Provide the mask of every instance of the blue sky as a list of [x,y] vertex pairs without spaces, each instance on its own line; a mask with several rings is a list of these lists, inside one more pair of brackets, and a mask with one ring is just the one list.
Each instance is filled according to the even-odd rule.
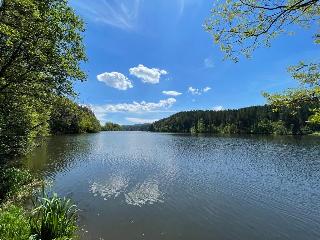
[[252,59],[243,59],[238,63],[223,60],[223,56],[218,47],[214,45],[211,36],[204,31],[203,24],[209,14],[214,1],[206,0],[71,0],[71,4],[86,23],[86,31],[84,35],[85,45],[89,61],[82,66],[88,74],[88,80],[83,83],[76,83],[75,88],[79,95],[78,102],[90,106],[101,122],[111,121],[122,124],[131,124],[149,122],[169,116],[176,112],[197,109],[208,109],[213,110],[244,107],[254,105],[261,105],[266,103],[261,94],[262,91],[277,92],[296,85],[285,69],[290,65],[296,64],[300,60],[314,60],[318,57],[320,52],[312,41],[312,30],[299,29],[294,36],[281,36],[274,41],[271,48],[261,48],[254,53]]

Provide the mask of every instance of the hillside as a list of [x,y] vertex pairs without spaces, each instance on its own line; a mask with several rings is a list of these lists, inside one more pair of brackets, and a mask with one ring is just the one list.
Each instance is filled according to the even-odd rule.
[[306,106],[300,109],[297,114],[293,115],[291,111],[287,109],[284,109],[280,112],[274,112],[270,106],[266,105],[264,106],[253,106],[234,110],[212,111],[205,111],[199,110],[183,112],[180,112],[169,117],[156,122],[150,127],[150,131],[161,132],[176,132],[209,133],[224,133],[228,134],[237,133],[270,134],[308,134],[319,130],[319,125],[313,125],[308,123],[308,119],[312,114],[309,106]]

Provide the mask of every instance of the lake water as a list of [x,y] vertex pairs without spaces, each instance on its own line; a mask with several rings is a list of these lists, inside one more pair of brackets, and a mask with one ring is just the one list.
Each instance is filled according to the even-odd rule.
[[137,132],[104,132],[98,134],[70,136],[60,136],[49,138],[45,144],[26,157],[24,163],[33,171],[41,173],[52,182],[52,189],[62,195],[73,198],[80,209],[80,224],[85,230],[81,232],[82,239],[95,239],[134,240],[143,239],[156,240],[160,239],[203,240],[320,240],[320,138],[314,137],[295,138],[291,137],[237,136],[230,137],[222,136],[198,136]]

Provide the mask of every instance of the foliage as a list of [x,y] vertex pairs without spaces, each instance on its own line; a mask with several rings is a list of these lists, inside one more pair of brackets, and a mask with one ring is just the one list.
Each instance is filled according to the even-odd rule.
[[[273,39],[281,33],[292,33],[291,28],[294,25],[299,25],[305,27],[309,27],[315,24],[319,24],[320,14],[320,0],[285,0],[281,1],[271,0],[238,0],[234,1],[228,0],[216,4],[211,11],[212,15],[207,21],[205,25],[207,31],[213,35],[216,44],[219,44],[221,49],[225,54],[226,58],[231,59],[237,62],[242,54],[243,56],[250,57],[253,51],[262,46],[270,46]],[[306,104],[310,106],[314,105],[319,105],[320,99],[320,64],[301,62],[295,66],[290,67],[289,71],[294,79],[300,82],[300,87],[296,89],[291,89],[281,94],[265,94],[269,102],[277,112],[280,108],[291,108],[294,115]],[[314,108],[314,115],[311,115],[309,121],[316,125],[320,125],[320,108]],[[315,43],[320,44],[320,33],[314,34]]]
[[195,125],[191,127],[190,131],[192,134],[201,133],[206,133],[207,131],[206,127],[202,118],[198,120]]
[[52,107],[49,123],[51,133],[55,134],[70,133],[92,133],[100,131],[100,124],[94,114],[88,107],[80,106],[69,99],[64,97],[56,97]]
[[123,132],[124,131],[147,131],[152,130],[152,125],[147,123],[146,124],[142,124],[126,125],[122,125],[121,127]]
[[102,126],[101,130],[104,131],[121,131],[122,129],[122,127],[118,124],[113,123],[109,122],[108,122],[103,126]]
[[272,121],[266,119],[262,119],[264,120],[258,122],[254,127],[252,132],[254,133],[261,134],[269,134],[273,132]]
[[47,128],[48,126],[47,121],[49,117],[49,111],[40,101],[28,96],[20,96],[10,95],[4,96],[0,93],[0,109],[2,109],[0,113],[0,159],[4,159],[7,156],[20,154],[26,152],[36,144],[36,140],[47,134]]
[[190,129],[190,133],[193,134],[197,134],[197,130],[196,126],[192,126]]
[[12,199],[16,204],[21,204],[21,200],[25,198],[20,196],[31,196],[33,186],[29,184],[35,180],[27,170],[22,170],[15,168],[6,168],[2,167],[0,170],[0,239],[27,240],[31,234],[30,231],[29,219],[27,214],[24,209],[19,206],[14,206]]
[[[290,132],[287,128],[284,121],[280,120],[280,121],[273,122],[271,123],[272,127],[272,132],[276,135],[286,135],[290,134]],[[312,133],[312,132],[311,128],[309,132],[305,131],[305,129],[310,128],[306,125],[302,127],[301,126],[300,132],[301,130],[301,134],[308,134]]]
[[265,105],[267,106],[259,106],[244,108],[236,110],[210,111],[196,111],[182,112],[175,114],[168,118],[156,122],[148,129],[152,131],[165,132],[218,133],[229,134],[243,133],[264,134],[277,134],[281,135],[288,134],[304,134],[307,125],[311,132],[319,130],[319,126],[315,126],[307,122],[312,112],[308,106],[302,107],[294,117],[289,109],[284,109],[280,112],[274,112],[271,106]]
[[[24,153],[34,146],[38,138],[46,135],[48,130],[48,120],[54,115],[52,103],[59,96],[74,96],[72,85],[75,80],[85,80],[86,76],[80,67],[81,63],[86,60],[81,34],[84,30],[84,24],[69,5],[67,0],[11,0],[4,1],[0,9],[0,129],[0,159],[6,159],[10,156]],[[70,236],[76,228],[73,220],[73,213],[69,200],[59,199],[55,196],[39,202],[35,213],[27,223],[26,213],[23,209],[14,207],[10,201],[5,204],[7,208],[2,208],[0,214],[0,239],[36,239],[27,232],[49,228],[47,233],[56,234],[64,238]],[[24,170],[12,169],[1,169],[0,184],[1,201],[15,199],[20,201],[27,191],[31,193],[34,187],[31,175]],[[95,127],[91,125],[96,119],[90,110],[80,106],[77,121],[79,131],[94,131]],[[43,235],[38,235],[43,239],[54,239]],[[55,221],[60,218],[59,224]]]
[[203,119],[199,119],[197,123],[197,131],[198,133],[202,133],[206,132],[205,124],[204,123]]
[[94,114],[90,108],[84,106],[80,106],[79,109],[80,113],[79,118],[79,126],[78,124],[79,133],[95,133],[100,131],[101,130],[101,126],[99,121]]
[[280,111],[283,107],[292,109],[292,113],[296,114],[299,109],[303,106],[307,104],[312,108],[313,114],[309,117],[309,121],[314,124],[320,125],[320,110],[319,106],[320,100],[320,64],[306,64],[302,62],[297,66],[291,67],[289,69],[294,79],[298,80],[301,86],[297,89],[290,89],[280,94],[271,94],[265,93],[264,95],[272,105],[276,111]]
[[0,203],[7,200],[11,200],[12,198],[16,198],[21,199],[21,196],[26,195],[30,195],[32,183],[36,180],[32,176],[29,171],[16,168],[1,168],[0,171]]
[[22,208],[14,205],[11,205],[0,208],[0,239],[23,240],[36,240],[40,239],[55,240],[61,239],[68,240],[73,239],[76,237],[75,233],[77,229],[77,217],[75,205],[71,204],[70,200],[58,198],[55,194],[52,198],[42,198],[38,201],[35,209],[30,213]]
[[28,240],[31,234],[30,230],[29,219],[27,215],[24,210],[20,207],[19,207],[12,205],[6,208],[0,208],[0,239],[7,240]]
[[46,0],[42,1],[32,0],[11,0],[4,2],[0,12],[0,47],[1,51],[0,68],[0,92],[21,95],[32,95],[38,97],[46,98],[51,93],[55,93],[68,94],[72,93],[72,80],[85,79],[85,75],[80,68],[80,61],[86,60],[82,40],[81,34],[84,30],[83,23],[68,4],[67,0]]
[[71,200],[65,198],[61,199],[55,193],[52,197],[48,197],[48,196],[37,199],[35,203],[35,208],[32,212],[30,220],[31,232],[37,239],[49,239],[66,238],[70,238],[74,237],[77,229],[77,211],[76,206],[71,203]]
[[[320,8],[320,0],[285,0],[281,1],[273,0],[224,0],[216,2],[211,11],[211,17],[205,22],[205,27],[208,32],[213,35],[215,42],[220,45],[221,50],[224,52],[226,57],[238,61],[240,55],[244,55],[248,57],[260,46],[270,46],[271,41],[277,36],[282,33],[292,33],[290,25],[298,25],[308,27],[319,20]],[[319,34],[315,34],[316,41],[319,41]]]
[[43,195],[41,198],[37,197],[34,202],[34,208],[30,213],[30,210],[20,207],[28,197],[29,200],[33,192],[34,188],[40,186],[35,184],[35,178],[31,175],[29,171],[15,168],[2,168],[0,173],[0,239],[24,240],[39,239],[66,239],[64,240],[70,239],[75,236],[75,232],[77,229],[77,220],[76,209],[74,205],[72,205],[70,200],[58,198],[56,194],[51,197]]
[[73,95],[72,84],[74,80],[84,80],[86,76],[80,68],[80,63],[86,60],[81,34],[84,30],[83,22],[68,5],[67,0],[46,0],[42,1],[32,0],[5,0],[0,10],[0,126],[0,158],[6,158],[13,155],[23,154],[36,144],[36,139],[47,134],[47,121],[49,117],[52,99],[57,95]]
[[221,127],[219,128],[222,129],[221,132],[221,133],[226,134],[236,134],[240,132],[240,131],[237,125],[233,123],[229,124],[224,125],[222,128]]
[[310,116],[309,121],[314,124],[319,124],[320,122],[320,110],[318,109],[314,109],[314,115]]

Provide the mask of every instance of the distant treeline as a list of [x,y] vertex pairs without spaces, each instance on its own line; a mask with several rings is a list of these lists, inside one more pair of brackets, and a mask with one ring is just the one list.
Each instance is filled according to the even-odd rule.
[[281,135],[302,134],[309,134],[320,130],[320,125],[308,123],[308,119],[312,114],[312,106],[305,106],[301,108],[294,114],[288,109],[281,109],[281,111],[273,111],[272,107],[268,105],[263,106],[256,106],[244,108],[236,110],[210,111],[196,111],[180,112],[169,117],[156,122],[151,125],[148,130],[158,132],[209,133],[238,134],[238,133],[251,134],[277,134]]
[[126,125],[121,125],[114,123],[110,122],[106,122],[101,128],[102,131],[149,131],[150,129],[151,124],[144,124]]
[[151,124],[136,124],[134,125],[123,125],[122,127],[122,131],[150,131],[150,128]]
[[122,129],[122,127],[118,124],[113,123],[111,122],[106,122],[108,123],[104,123],[106,124],[102,126],[101,129],[103,131],[121,131]]

